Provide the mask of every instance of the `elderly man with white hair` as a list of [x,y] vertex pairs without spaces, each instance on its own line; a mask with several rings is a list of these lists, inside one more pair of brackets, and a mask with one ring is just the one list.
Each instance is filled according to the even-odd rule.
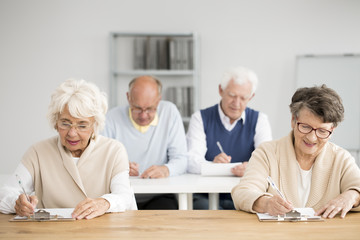
[[[52,95],[48,113],[48,118],[51,125],[57,131],[58,135],[35,144],[28,149],[14,173],[0,190],[0,211],[4,213],[15,213],[21,216],[30,216],[36,208],[75,208],[72,214],[73,218],[80,219],[84,218],[89,219],[99,216],[107,212],[118,212],[130,209],[137,209],[133,192],[130,186],[128,157],[123,143],[98,135],[105,123],[105,115],[108,107],[106,97],[95,85],[82,80],[78,81],[70,79],[61,84]],[[20,180],[24,189],[18,185]]]
[[[221,97],[220,103],[208,108],[195,112],[191,118],[187,135],[187,140],[189,157],[188,162],[188,172],[197,174],[201,174],[201,165],[211,162],[218,163],[240,163],[231,169],[232,173],[237,176],[243,176],[245,170],[249,159],[253,150],[263,142],[272,140],[271,129],[267,116],[263,113],[252,109],[246,106],[254,96],[258,83],[257,75],[251,70],[243,67],[237,67],[226,72],[219,86],[219,93]],[[206,194],[194,194],[194,209],[208,209],[208,198]],[[219,209],[235,209],[230,194],[220,194]]]

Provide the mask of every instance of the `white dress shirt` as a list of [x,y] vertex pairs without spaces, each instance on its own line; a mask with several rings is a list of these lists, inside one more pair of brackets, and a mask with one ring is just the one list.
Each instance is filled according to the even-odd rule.
[[[5,183],[1,188],[0,193],[0,212],[8,214],[15,213],[15,208],[14,210],[15,203],[19,196],[23,192],[16,177],[18,175],[24,188],[25,192],[29,195],[34,195],[34,185],[31,174],[24,165],[20,163],[15,171]],[[131,199],[131,203],[128,199],[129,194],[133,194],[132,189],[127,188],[128,184],[126,184],[129,180],[128,174],[125,172],[121,172],[114,176],[111,181],[110,188],[111,194],[106,194],[100,197],[105,199],[110,203],[110,207],[106,212],[122,212],[126,210],[137,210],[135,198]],[[80,158],[74,158],[75,164]]]
[[[196,111],[192,116],[190,120],[189,127],[186,138],[187,138],[188,150],[188,172],[190,173],[201,174],[201,164],[210,162],[205,159],[205,155],[207,151],[206,137],[204,129],[203,122],[200,111]],[[256,125],[255,132],[254,140],[255,148],[259,146],[263,142],[272,140],[272,136],[270,124],[267,115],[261,112],[259,112],[258,120]],[[242,115],[231,124],[229,117],[226,116],[222,110],[219,102],[218,109],[221,121],[224,127],[230,132],[236,125],[239,120],[242,119],[244,124],[246,120],[246,115],[244,110]],[[213,158],[208,160],[213,161]]]

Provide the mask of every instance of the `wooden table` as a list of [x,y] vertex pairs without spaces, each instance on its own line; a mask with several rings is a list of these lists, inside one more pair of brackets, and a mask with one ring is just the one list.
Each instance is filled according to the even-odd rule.
[[295,239],[328,239],[360,239],[360,213],[349,213],[344,220],[337,217],[334,219],[327,219],[322,222],[259,222],[255,214],[246,213],[241,211],[229,210],[140,210],[138,211],[128,211],[124,213],[117,213],[109,214],[90,220],[81,220],[70,222],[7,222],[14,215],[8,215],[0,214],[0,239],[89,239],[155,239],[159,240],[164,239],[169,240],[180,239],[263,239],[261,240],[282,239],[292,240]]
[[239,183],[240,179],[239,177],[231,176],[203,176],[196,174],[186,174],[172,177],[156,179],[144,179],[137,177],[130,177],[131,185],[135,193],[173,193],[178,195],[179,207],[180,210],[192,210],[192,193],[209,193],[209,209],[214,210],[218,209],[219,201],[219,193],[230,193],[234,186]]

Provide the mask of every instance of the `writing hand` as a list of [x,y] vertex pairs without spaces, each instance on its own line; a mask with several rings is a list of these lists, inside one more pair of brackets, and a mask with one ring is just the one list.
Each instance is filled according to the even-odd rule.
[[215,157],[213,160],[214,163],[230,163],[231,161],[231,156],[229,156],[224,153],[221,153],[216,156]]
[[77,205],[74,210],[72,214],[72,217],[78,219],[83,219],[83,218],[87,219],[91,219],[102,215],[109,209],[110,205],[110,204],[106,199],[102,198],[98,198],[94,199],[90,198],[86,198]]
[[135,162],[129,162],[129,175],[132,176],[139,176],[139,164]]
[[31,196],[29,196],[30,202],[28,201],[26,196],[25,194],[21,194],[16,201],[15,206],[15,210],[17,215],[22,216],[29,216],[33,214],[35,209],[38,202],[38,200],[36,196],[35,195]]
[[324,218],[332,218],[337,214],[341,212],[340,218],[345,218],[346,215],[348,211],[350,211],[353,206],[355,206],[359,205],[360,197],[360,193],[354,190],[349,190],[344,192],[338,196],[334,199],[328,202],[325,206],[318,210],[318,211],[314,214],[318,216],[322,214],[323,219]]
[[267,213],[273,216],[282,215],[292,210],[293,208],[292,203],[283,199],[282,197],[278,195],[274,195],[273,197],[266,196],[262,196],[256,200],[253,206],[253,210],[260,213]]
[[169,171],[168,167],[163,165],[161,166],[153,165],[144,171],[140,177],[143,178],[164,178],[169,176]]
[[247,166],[248,162],[244,162],[241,164],[239,164],[232,168],[231,171],[234,175],[241,177],[243,176]]

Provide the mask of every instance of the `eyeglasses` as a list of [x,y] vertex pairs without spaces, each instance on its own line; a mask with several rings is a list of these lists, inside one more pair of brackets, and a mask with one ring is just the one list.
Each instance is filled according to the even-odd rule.
[[149,108],[143,109],[135,107],[136,108],[131,108],[132,113],[137,114],[143,113],[147,114],[151,114],[155,112],[156,112],[157,109],[155,108]]
[[298,122],[297,123],[297,124],[299,132],[304,133],[302,134],[307,134],[313,131],[314,130],[317,137],[321,139],[325,139],[329,137],[332,133],[333,132],[322,128],[312,128],[310,125]]
[[86,132],[91,128],[93,124],[91,123],[72,124],[68,122],[63,121],[59,121],[58,123],[58,127],[63,130],[69,130],[74,127],[77,131],[82,132]]

